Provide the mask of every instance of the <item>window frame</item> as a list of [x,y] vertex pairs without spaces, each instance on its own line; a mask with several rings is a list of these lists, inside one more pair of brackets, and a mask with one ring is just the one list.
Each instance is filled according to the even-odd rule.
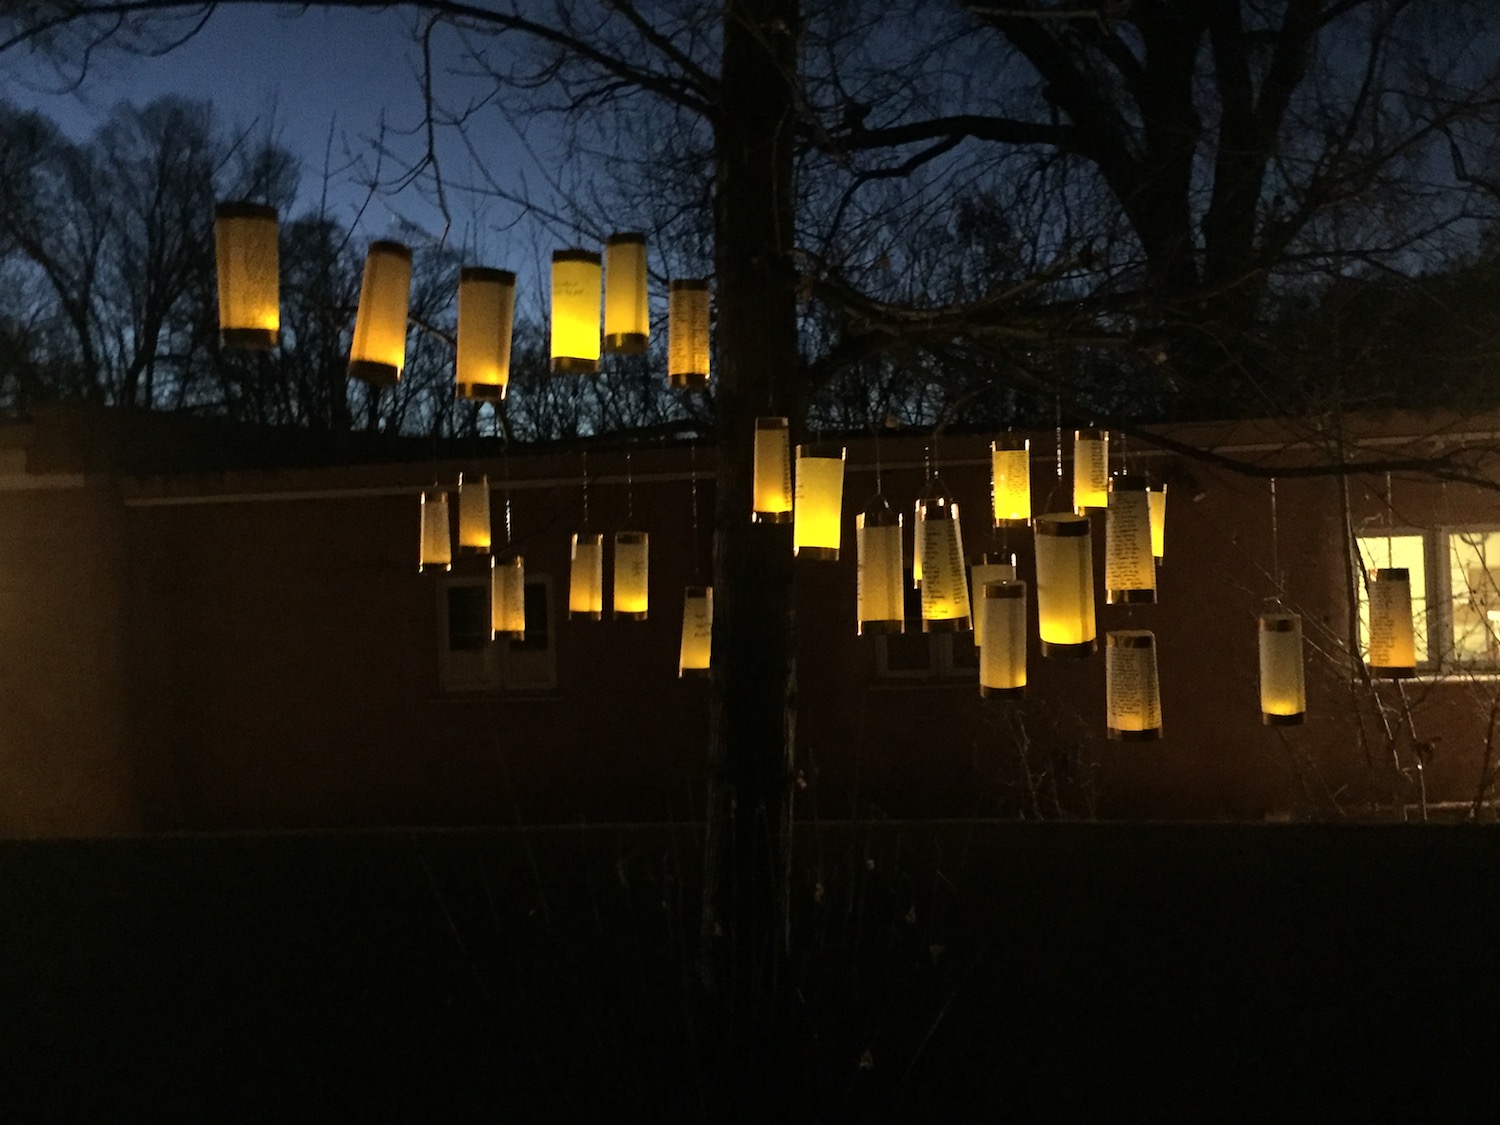
[[490,608],[491,575],[487,569],[483,574],[450,572],[440,575],[436,585],[438,681],[439,692],[442,696],[459,698],[501,694],[518,695],[551,692],[557,688],[557,611],[551,575],[526,573],[525,580],[526,592],[541,588],[545,617],[546,644],[539,648],[533,643],[492,637],[479,648],[454,648],[450,616],[450,591],[456,589],[483,589],[486,614]]

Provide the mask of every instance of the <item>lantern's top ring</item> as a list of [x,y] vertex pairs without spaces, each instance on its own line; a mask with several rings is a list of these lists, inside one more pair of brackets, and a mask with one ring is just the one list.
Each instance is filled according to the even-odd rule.
[[1295,631],[1299,620],[1296,614],[1262,614],[1259,619],[1259,629],[1264,632],[1282,633]]
[[674,279],[669,282],[669,291],[706,291],[710,288],[708,279]]
[[648,542],[648,533],[643,531],[619,531],[615,533],[614,539],[617,544],[639,545]]
[[514,286],[516,282],[516,275],[513,271],[481,266],[466,266],[461,268],[460,281],[477,281],[497,283],[504,285]]
[[568,248],[566,249],[553,251],[552,260],[554,264],[562,262],[580,262],[598,266],[602,264],[602,257],[600,253],[580,248]]
[[984,583],[982,587],[982,595],[985,600],[1006,599],[1020,599],[1025,597],[1026,591],[1026,585],[1023,581],[1009,580],[992,580]]
[[1149,490],[1147,479],[1144,475],[1123,473],[1110,478],[1110,490],[1116,492],[1145,492]]
[[1103,441],[1108,439],[1108,431],[1100,428],[1082,428],[1074,431],[1075,440],[1088,440]]
[[706,598],[710,596],[712,592],[712,586],[690,586],[685,587],[685,597],[690,598]]
[[1372,575],[1373,579],[1379,581],[1391,581],[1410,582],[1409,568],[1378,568],[1373,570]]
[[755,429],[782,430],[789,428],[789,421],[788,417],[762,416],[755,419]]
[[902,518],[900,513],[893,510],[882,496],[877,495],[870,504],[860,516],[864,527],[899,527],[902,523]]
[[646,235],[642,232],[616,232],[608,236],[606,240],[606,246],[610,246],[636,244],[644,246],[646,242]]
[[1154,634],[1148,630],[1118,630],[1107,632],[1106,637],[1107,647],[1116,648],[1145,649],[1153,648],[1155,641]]
[[409,263],[412,259],[413,253],[411,249],[402,243],[388,240],[377,240],[370,243],[369,248],[370,254],[389,254],[401,258]]
[[1066,513],[1050,513],[1036,517],[1035,526],[1037,534],[1058,537],[1087,537],[1090,532],[1088,516]]
[[236,219],[243,218],[276,221],[278,216],[275,208],[269,205],[246,201],[226,201],[215,205],[215,219]]
[[841,462],[846,459],[846,451],[845,447],[839,447],[836,455],[828,452],[818,451],[832,447],[818,446],[811,444],[799,444],[796,448],[796,455],[799,460],[837,460]]
[[1029,439],[1012,433],[1007,433],[998,437],[991,442],[991,452],[1012,451],[1029,451]]

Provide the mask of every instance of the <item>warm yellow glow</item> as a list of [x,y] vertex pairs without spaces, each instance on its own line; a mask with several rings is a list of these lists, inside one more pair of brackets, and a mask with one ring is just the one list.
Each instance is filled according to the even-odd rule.
[[641,531],[622,531],[616,533],[614,539],[613,616],[633,620],[646,620],[648,613],[649,596],[648,585],[648,564],[649,556],[648,533]]
[[679,677],[690,675],[707,675],[710,667],[713,608],[713,587],[691,586],[686,588],[684,602],[684,612],[679,661]]
[[1161,736],[1162,720],[1154,634],[1147,630],[1121,630],[1108,632],[1106,640],[1106,701],[1108,738],[1122,740],[1153,740]]
[[921,538],[924,570],[921,588],[921,607],[924,632],[950,632],[966,630],[971,627],[969,595],[963,553],[958,505],[939,497],[924,499],[918,506],[917,534]]
[[1267,725],[1295,725],[1303,722],[1306,706],[1301,618],[1297,614],[1285,612],[1267,612],[1259,616],[1259,634],[1260,697],[1263,722]]
[[606,240],[604,259],[604,331],[603,350],[612,353],[637,355],[646,352],[649,340],[649,325],[646,240],[643,233],[615,233]]
[[396,242],[378,241],[370,245],[365,263],[348,368],[348,375],[376,385],[389,385],[399,381],[405,362],[407,317],[412,266],[412,251]]
[[1000,581],[1014,581],[1016,577],[1013,555],[1009,556],[1010,562],[990,562],[990,555],[981,556],[981,561],[971,566],[970,575],[971,598],[975,609],[974,617],[975,645],[981,648],[984,642],[984,619],[980,602],[984,585],[988,583]]
[[791,520],[793,499],[788,421],[786,417],[761,417],[756,419],[754,437],[754,467],[752,521],[760,523],[783,523]]
[[1014,698],[1023,694],[1027,681],[1026,645],[1027,641],[1026,610],[1026,583],[1012,580],[996,579],[977,586],[975,593],[978,610],[976,621],[976,640],[980,647],[980,696],[988,698]]
[[1356,541],[1363,566],[1356,579],[1356,592],[1360,617],[1359,624],[1360,658],[1370,663],[1370,595],[1364,575],[1376,568],[1407,570],[1415,637],[1414,652],[1417,663],[1425,663],[1430,657],[1427,640],[1427,600],[1426,537],[1420,533],[1357,535]]
[[710,310],[708,281],[700,279],[681,279],[670,282],[669,301],[668,373],[670,385],[675,388],[690,389],[702,388],[708,384],[710,365]]
[[1151,537],[1151,548],[1153,556],[1156,560],[1162,560],[1164,556],[1165,528],[1167,485],[1163,483],[1148,490]]
[[247,202],[220,203],[215,209],[215,242],[219,305],[220,338],[223,346],[267,350],[279,344],[279,258],[277,213],[273,207]]
[[837,560],[841,541],[842,492],[844,469],[844,452],[841,448],[837,456],[813,456],[802,446],[798,446],[794,494],[794,517],[793,540],[794,554],[818,559]]
[[856,516],[857,580],[857,616],[859,633],[900,634],[904,629],[904,607],[902,525],[900,514],[893,512],[883,498],[877,497],[868,510]]
[[520,555],[511,558],[496,560],[492,574],[492,628],[496,637],[512,640],[523,640],[525,632],[524,561]]
[[1087,656],[1096,650],[1096,633],[1091,535],[1088,517],[1066,513],[1050,513],[1035,519],[1036,591],[1041,648],[1044,656]]
[[1076,430],[1075,435],[1074,456],[1073,507],[1079,515],[1091,508],[1106,508],[1108,504],[1108,432],[1100,430]]
[[601,352],[600,327],[602,273],[601,255],[580,249],[554,251],[552,258],[551,349],[551,369],[554,374],[597,374]]
[[458,484],[459,532],[459,551],[464,552],[488,552],[491,548],[490,495],[487,476],[481,475],[472,478],[466,483],[461,473]]
[[603,553],[602,536],[598,534],[576,533],[572,538],[569,597],[569,618],[580,616],[598,620],[602,617],[603,583]]
[[1151,603],[1156,601],[1156,581],[1155,564],[1151,549],[1151,530],[1150,507],[1145,477],[1121,474],[1111,479],[1106,516],[1105,557],[1105,586],[1107,603]]
[[420,502],[420,530],[419,571],[434,569],[449,570],[451,565],[451,546],[447,492],[440,488],[423,491]]
[[995,526],[1017,525],[1030,522],[1031,514],[1029,439],[1006,435],[991,442],[993,517]]
[[923,577],[924,549],[923,537],[921,531],[920,516],[921,503],[919,499],[914,505],[913,532],[913,563],[912,574],[913,588],[921,587]]
[[463,399],[503,399],[506,395],[511,355],[516,274],[508,271],[479,267],[467,267],[461,270],[458,292],[458,311],[455,388],[457,397]]
[[1410,572],[1404,568],[1372,569],[1369,578],[1369,648],[1368,667],[1372,675],[1388,678],[1406,678],[1415,674],[1416,658]]

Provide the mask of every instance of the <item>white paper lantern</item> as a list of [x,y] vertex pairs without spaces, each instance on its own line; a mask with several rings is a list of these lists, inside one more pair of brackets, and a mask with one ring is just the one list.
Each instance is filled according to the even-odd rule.
[[393,385],[399,381],[405,364],[406,336],[413,251],[401,243],[377,240],[370,245],[365,263],[347,374],[373,385]]
[[992,496],[993,518],[995,527],[1030,525],[1031,520],[1031,499],[1029,439],[1007,434],[991,442]]
[[1148,497],[1150,512],[1152,554],[1159,563],[1164,557],[1165,527],[1167,485],[1163,483],[1149,488]]
[[1109,436],[1106,430],[1075,430],[1073,469],[1073,506],[1077,514],[1084,514],[1090,509],[1107,507],[1109,478],[1108,467],[1108,448]]
[[969,593],[963,552],[958,505],[938,494],[924,499],[919,505],[917,531],[922,543],[923,573],[921,592],[923,632],[956,632],[971,629]]
[[1106,695],[1108,738],[1115,740],[1142,741],[1159,739],[1163,731],[1154,634],[1147,630],[1120,630],[1106,633]]
[[844,451],[841,447],[836,455],[817,455],[806,445],[797,447],[797,464],[794,488],[793,548],[795,556],[837,561],[841,544],[842,496],[844,469]]
[[857,578],[857,618],[859,634],[901,634],[904,630],[904,601],[902,523],[900,514],[893,511],[883,497],[877,496],[866,510],[856,516]]
[[439,569],[446,571],[450,569],[452,559],[447,491],[440,489],[429,489],[422,493],[420,503],[420,531],[419,572]]
[[518,641],[525,640],[525,574],[523,556],[518,556],[496,560],[492,573],[492,630],[496,638]]
[[649,533],[642,531],[620,531],[614,535],[613,616],[628,620],[647,620],[649,600],[648,568],[649,564]]
[[976,636],[980,649],[980,694],[982,698],[1014,699],[1024,695],[1027,681],[1027,664],[1026,583],[1017,581],[998,579],[985,582],[975,588],[978,613],[976,620]]
[[990,555],[981,555],[979,561],[970,566],[970,579],[971,597],[975,610],[973,619],[975,634],[975,646],[982,647],[984,636],[984,619],[978,603],[982,596],[980,592],[987,583],[1002,581],[1015,581],[1016,575],[1013,555],[1004,556],[1008,561],[992,561]]
[[602,617],[603,583],[603,554],[602,535],[595,533],[575,533],[572,537],[569,595],[569,618],[581,617],[597,621]]
[[1111,479],[1106,516],[1105,559],[1105,582],[1107,603],[1154,603],[1156,599],[1156,579],[1154,559],[1151,548],[1151,521],[1146,479],[1140,476],[1120,475]]
[[1301,619],[1295,612],[1265,612],[1259,616],[1259,649],[1260,695],[1263,724],[1268,725],[1300,725],[1304,721],[1306,709],[1305,679]]
[[482,474],[466,482],[460,473],[458,485],[459,533],[459,552],[479,552],[486,553],[491,550],[490,493],[487,476]]
[[685,591],[683,623],[679,662],[679,677],[708,675],[710,669],[713,608],[713,587],[703,586],[688,586]]
[[551,370],[554,375],[592,375],[598,373],[601,350],[601,312],[602,260],[598,253],[576,248],[556,251],[552,253],[551,306]]
[[265,351],[279,344],[279,230],[277,212],[273,207],[249,202],[218,203],[215,210],[215,243],[219,307],[220,338],[222,346]]
[[1039,632],[1043,657],[1087,657],[1097,650],[1093,580],[1092,543],[1088,517],[1069,513],[1050,513],[1035,518],[1036,578]]
[[505,398],[507,390],[511,355],[516,277],[513,272],[483,267],[466,267],[461,270],[458,291],[458,316],[455,373],[455,394],[458,399],[491,401]]
[[646,352],[649,341],[649,325],[646,238],[644,233],[613,233],[606,241],[604,260],[604,329],[603,350],[608,353],[638,355]]
[[669,293],[668,373],[670,386],[679,389],[700,389],[707,386],[710,372],[710,317],[709,282],[703,279],[678,279],[670,282]]
[[1370,626],[1368,668],[1372,676],[1394,679],[1409,678],[1415,675],[1415,639],[1409,569],[1405,568],[1385,568],[1371,570],[1368,592]]
[[758,523],[787,523],[793,520],[793,495],[788,420],[784,417],[758,417],[755,422],[754,445],[752,521]]

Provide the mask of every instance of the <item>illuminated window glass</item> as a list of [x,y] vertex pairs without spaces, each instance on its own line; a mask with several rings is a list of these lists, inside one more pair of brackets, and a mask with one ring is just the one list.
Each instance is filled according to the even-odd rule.
[[[1424,535],[1418,534],[1395,534],[1391,535],[1363,535],[1358,537],[1360,557],[1367,573],[1373,569],[1404,568],[1409,572],[1414,625],[1415,657],[1419,666],[1431,663],[1427,606],[1427,572]],[[1358,596],[1360,620],[1360,658],[1368,659],[1369,629],[1368,585],[1363,580],[1358,583]]]
[[1457,663],[1467,665],[1500,663],[1500,531],[1465,531],[1451,532],[1447,537],[1450,586],[1450,609],[1453,633],[1452,656]]

